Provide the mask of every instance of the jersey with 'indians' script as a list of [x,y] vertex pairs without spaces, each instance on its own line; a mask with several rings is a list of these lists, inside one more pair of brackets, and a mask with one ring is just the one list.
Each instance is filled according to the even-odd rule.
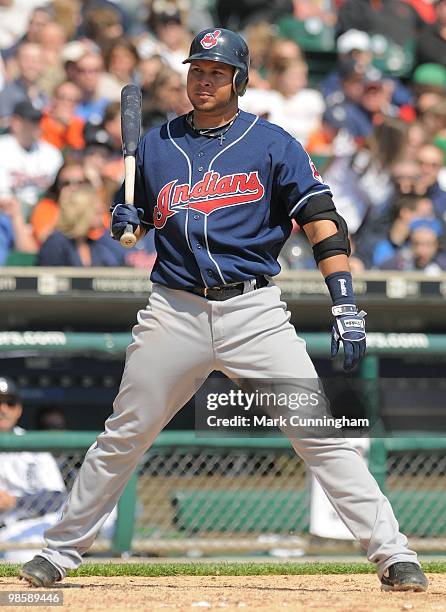
[[[303,206],[311,205],[311,198],[323,193],[331,194],[308,155],[297,141],[281,128],[242,110],[235,122],[224,135],[224,140],[199,135],[188,124],[184,115],[150,131],[142,139],[137,150],[137,173],[135,191],[135,206],[144,209],[143,226],[154,227],[157,258],[151,276],[153,282],[179,289],[194,286],[215,286],[251,279],[258,275],[275,276],[280,270],[277,257],[292,228],[292,219]],[[122,188],[115,201],[122,202],[123,192]]]

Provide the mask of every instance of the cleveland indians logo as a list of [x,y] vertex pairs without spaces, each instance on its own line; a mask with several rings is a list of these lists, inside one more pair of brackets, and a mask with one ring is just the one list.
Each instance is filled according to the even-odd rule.
[[320,182],[323,183],[323,181],[322,177],[318,171],[313,161],[310,159],[309,161],[312,172],[314,178]]
[[157,198],[157,203],[154,209],[154,225],[156,229],[162,229],[170,217],[184,209],[189,208],[208,215],[216,210],[232,206],[256,202],[263,198],[265,190],[258,176],[258,172],[232,174],[223,176],[214,171],[207,171],[201,181],[196,183],[192,188],[187,184],[176,185],[177,180],[171,181],[162,187]]
[[212,33],[212,32],[207,33],[201,40],[200,43],[201,44],[203,48],[208,49],[212,48],[217,45],[219,36],[221,35],[221,31],[217,29]]

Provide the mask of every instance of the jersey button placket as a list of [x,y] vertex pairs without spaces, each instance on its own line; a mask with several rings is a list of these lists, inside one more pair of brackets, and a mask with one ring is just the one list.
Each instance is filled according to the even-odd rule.
[[[188,228],[189,241],[197,264],[200,269],[201,275],[207,286],[221,284],[219,272],[211,258],[207,246],[207,241],[205,233],[206,219],[206,215],[198,211],[193,209],[193,205],[189,204],[188,214],[190,214]],[[197,183],[203,179],[203,174],[206,168],[205,154],[204,151],[198,151],[195,155],[192,164],[192,187]]]

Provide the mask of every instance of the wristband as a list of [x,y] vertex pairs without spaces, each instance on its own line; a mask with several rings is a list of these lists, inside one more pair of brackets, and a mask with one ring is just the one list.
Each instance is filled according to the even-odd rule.
[[325,278],[325,281],[329,291],[332,301],[335,306],[344,304],[349,305],[355,305],[356,303],[353,290],[352,277],[350,273],[346,271],[344,272],[336,272],[329,275]]
[[333,316],[341,316],[353,314],[357,314],[357,306],[353,304],[339,304],[341,305],[336,305],[332,306],[332,312]]

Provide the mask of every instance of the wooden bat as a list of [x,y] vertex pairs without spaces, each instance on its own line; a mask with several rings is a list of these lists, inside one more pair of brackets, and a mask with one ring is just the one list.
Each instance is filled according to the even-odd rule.
[[[138,86],[134,84],[126,84],[121,91],[121,122],[122,148],[124,157],[125,171],[125,203],[134,205],[134,198],[136,162],[135,156],[140,134],[141,122],[141,92]],[[133,231],[133,226],[129,223],[120,239],[121,245],[127,248],[133,247],[136,243],[137,239]]]

